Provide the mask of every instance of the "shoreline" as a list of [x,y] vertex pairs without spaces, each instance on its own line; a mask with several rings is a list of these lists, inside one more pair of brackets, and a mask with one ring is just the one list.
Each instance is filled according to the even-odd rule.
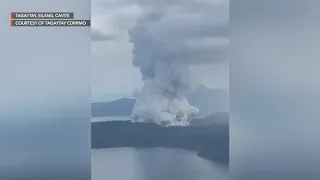
[[162,127],[153,123],[133,123],[126,121],[117,122],[113,121],[107,122],[97,122],[91,124],[91,149],[123,148],[171,148],[195,151],[197,156],[216,163],[228,165],[229,163],[229,124],[217,124],[197,126],[177,127]]
[[[204,153],[204,151],[197,150],[195,149],[187,148],[169,147],[162,147],[158,146],[148,147],[137,147],[131,146],[133,147],[127,147],[119,146],[119,147],[97,148],[91,148],[91,150],[98,150],[115,149],[119,149],[124,148],[122,149],[128,148],[141,149],[145,149],[162,148],[172,149],[181,150],[191,151],[195,152],[195,155],[199,157],[214,163],[216,163],[225,167],[229,167],[229,160],[227,160],[222,157],[217,158],[218,156],[215,158],[211,156],[208,154]],[[111,150],[110,152],[112,152]]]

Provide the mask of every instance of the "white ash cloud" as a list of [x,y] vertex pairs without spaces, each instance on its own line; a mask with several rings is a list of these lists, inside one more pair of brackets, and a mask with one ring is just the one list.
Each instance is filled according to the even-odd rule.
[[[179,1],[144,1],[142,0],[133,2],[144,8],[144,12],[133,28],[131,29],[129,34],[130,40],[133,44],[133,66],[140,68],[144,83],[144,87],[140,91],[136,90],[134,94],[137,100],[133,110],[132,117],[134,121],[143,122],[153,122],[165,126],[184,126],[188,125],[193,116],[197,115],[199,111],[196,107],[190,106],[186,98],[186,94],[194,90],[198,86],[198,82],[194,77],[189,67],[209,63],[226,63],[226,49],[228,45],[228,5],[227,1],[197,1],[193,0]],[[210,76],[215,76],[213,72]]]

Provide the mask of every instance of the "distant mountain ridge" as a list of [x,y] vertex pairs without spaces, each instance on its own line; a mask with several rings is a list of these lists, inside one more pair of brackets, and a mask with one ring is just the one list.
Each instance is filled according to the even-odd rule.
[[218,113],[213,114],[206,116],[208,117],[200,118],[194,118],[190,123],[191,126],[200,126],[216,124],[229,124],[229,113],[225,112],[220,112]]
[[190,104],[196,107],[200,110],[199,115],[199,116],[203,117],[212,114],[219,112],[229,112],[229,94],[226,90],[222,89],[211,89],[203,85],[200,85],[198,89],[188,95],[187,97]]
[[[205,116],[219,112],[229,112],[228,104],[229,100],[229,95],[227,91],[223,89],[211,89],[201,84],[197,90],[187,96],[190,104],[198,108],[200,112],[199,116]],[[102,102],[92,103],[91,110],[91,117],[116,116],[130,116],[132,112],[133,106],[134,108],[135,99],[122,98],[117,100],[108,102]]]
[[106,102],[92,103],[91,108],[91,116],[94,117],[113,116],[130,116],[132,112],[133,107],[135,102],[135,99],[122,98],[114,101]]

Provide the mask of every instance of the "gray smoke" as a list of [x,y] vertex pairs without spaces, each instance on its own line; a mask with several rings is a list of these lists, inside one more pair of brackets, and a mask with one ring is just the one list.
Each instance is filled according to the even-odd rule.
[[[215,9],[203,8],[196,10],[191,10],[189,6],[178,6],[174,5],[160,8],[156,12],[153,7],[141,17],[129,33],[130,39],[133,44],[133,66],[140,68],[144,84],[143,88],[134,92],[136,99],[132,115],[133,121],[140,122],[154,122],[163,126],[185,126],[189,125],[190,120],[199,113],[198,109],[190,105],[186,97],[187,93],[191,92],[197,88],[199,84],[191,72],[190,67],[196,65],[206,63],[217,63],[225,61],[225,47],[228,43],[227,32],[227,22],[224,15],[229,13],[225,10],[226,4],[220,4],[215,1],[215,7],[222,18],[213,17],[218,13],[211,13]],[[214,5],[209,1],[203,1],[200,3],[189,1],[196,5],[206,7]]]

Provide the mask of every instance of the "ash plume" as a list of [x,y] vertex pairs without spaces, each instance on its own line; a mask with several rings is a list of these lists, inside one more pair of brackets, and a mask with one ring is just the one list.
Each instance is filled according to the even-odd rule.
[[135,90],[134,95],[136,102],[132,114],[132,120],[136,122],[153,122],[163,126],[186,126],[190,124],[191,119],[199,113],[198,109],[190,105],[186,97],[187,94],[195,90],[199,84],[189,67],[205,63],[219,63],[225,61],[225,47],[228,43],[228,39],[222,35],[226,35],[227,25],[224,20],[212,18],[212,9],[206,11],[200,10],[190,10],[189,6],[183,7],[171,6],[166,8],[160,8],[161,10],[154,10],[146,12],[137,22],[135,26],[130,30],[129,34],[130,40],[133,45],[133,66],[140,68],[140,70],[144,84],[142,90]]

